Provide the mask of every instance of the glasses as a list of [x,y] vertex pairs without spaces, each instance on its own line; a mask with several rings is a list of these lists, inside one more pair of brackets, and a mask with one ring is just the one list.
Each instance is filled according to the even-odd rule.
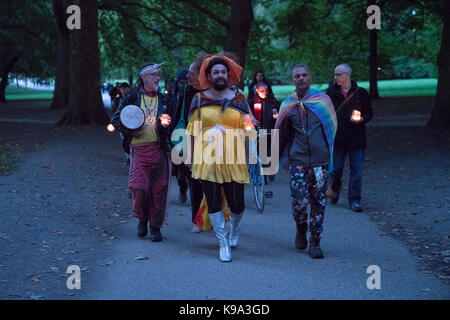
[[335,76],[338,77],[344,74],[347,74],[345,73],[335,73]]

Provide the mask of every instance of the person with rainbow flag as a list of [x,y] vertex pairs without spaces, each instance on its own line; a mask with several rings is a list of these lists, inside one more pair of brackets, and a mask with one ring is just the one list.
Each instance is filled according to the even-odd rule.
[[310,68],[305,64],[297,64],[292,71],[296,91],[281,103],[279,116],[274,127],[279,131],[280,164],[284,164],[289,170],[291,179],[290,186],[293,216],[297,226],[297,230],[295,238],[295,247],[300,250],[306,249],[308,245],[307,239],[308,223],[307,206],[309,202],[311,207],[309,226],[310,232],[309,254],[313,259],[324,258],[323,252],[320,247],[320,236],[323,230],[324,215],[327,199],[327,173],[331,170],[333,145],[337,127],[336,114],[331,99],[325,94],[318,90],[311,87],[312,78]]

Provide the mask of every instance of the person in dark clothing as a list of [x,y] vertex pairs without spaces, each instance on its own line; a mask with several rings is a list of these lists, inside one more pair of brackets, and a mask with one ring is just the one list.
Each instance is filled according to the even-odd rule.
[[[177,115],[182,112],[181,111],[183,103],[183,98],[185,95],[185,86],[188,82],[187,77],[188,70],[181,70],[178,74],[175,81],[173,88],[173,93],[172,98],[174,101],[176,107],[175,126],[181,118]],[[179,187],[179,201],[184,204],[187,200],[188,180],[191,173],[187,167],[183,163],[178,165],[172,163],[172,174],[176,177]],[[185,116],[184,119],[187,123],[187,119]],[[185,110],[187,107],[185,105]]]
[[[310,89],[311,73],[309,67],[303,63],[293,67],[293,81],[296,87],[296,92],[283,101],[275,127],[279,130],[279,153],[282,158],[287,158],[291,177],[290,185],[293,216],[297,226],[295,241],[295,247],[300,250],[306,249],[308,244],[306,236],[308,229],[307,219],[308,221],[307,207],[309,202],[311,207],[309,228],[311,233],[309,251],[310,256],[314,259],[325,257],[320,247],[320,237],[322,229],[327,198],[327,173],[332,151],[337,122],[333,104],[327,95],[316,89]],[[282,154],[286,151],[286,156]]]
[[113,114],[116,112],[121,100],[123,96],[121,91],[120,90],[119,85],[121,84],[117,83],[115,87],[112,88],[109,92],[110,97],[111,101],[111,109]]
[[254,75],[252,81],[248,87],[248,98],[252,98],[256,93],[256,85],[261,82],[263,82],[267,84],[268,92],[269,96],[274,96],[271,85],[271,82],[267,79],[262,71],[257,71]]
[[[127,136],[127,137],[121,132],[120,131],[120,135],[122,142],[122,147],[125,153],[126,160],[126,164],[128,164],[129,166],[130,160],[130,148],[131,136]],[[130,87],[128,83],[127,82],[123,82],[119,84],[118,88],[119,90],[118,95],[120,95],[119,100],[118,98],[119,102],[117,106],[113,112],[114,113],[117,109],[120,103],[130,92]]]
[[[267,156],[271,157],[271,147],[270,130],[274,128],[279,109],[279,104],[275,97],[270,93],[268,89],[268,85],[264,82],[259,82],[255,88],[257,94],[252,96],[248,98],[248,103],[253,115],[254,115],[256,121],[256,125],[262,128],[267,130],[269,134],[269,138],[267,140]],[[274,175],[270,175],[269,177],[273,182],[274,178]]]
[[331,202],[335,205],[338,201],[342,183],[342,178],[345,161],[345,158],[348,154],[350,166],[350,173],[348,199],[349,204],[352,210],[358,212],[362,212],[361,199],[362,169],[364,157],[364,152],[367,146],[365,124],[373,118],[370,96],[364,88],[358,87],[355,81],[351,80],[351,67],[347,64],[340,64],[335,69],[335,83],[328,88],[327,93],[330,97],[334,105],[336,111],[338,122],[338,127],[334,146],[333,161],[333,165],[334,169],[331,175],[333,181],[331,187],[332,191]]
[[[200,66],[192,63],[185,76],[187,80],[187,82],[180,91],[181,95],[178,101],[176,113],[174,119],[174,123],[177,124],[180,120],[182,116],[187,126],[190,107],[193,97],[200,91],[195,87],[198,87],[198,74]],[[199,209],[203,197],[203,193],[200,181],[198,179],[192,178],[191,170],[183,163],[176,166],[178,170],[182,172],[183,178],[187,179],[187,184],[189,187],[190,202],[191,210],[191,220],[194,225],[191,231],[198,234],[201,230],[195,225],[194,219]],[[181,184],[180,186],[180,197],[181,195]],[[183,97],[184,99],[184,109],[183,107]],[[182,114],[183,108],[184,110],[183,115]],[[185,189],[187,189],[187,185]]]

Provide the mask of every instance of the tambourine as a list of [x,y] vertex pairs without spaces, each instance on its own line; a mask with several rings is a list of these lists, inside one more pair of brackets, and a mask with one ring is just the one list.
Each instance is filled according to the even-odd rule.
[[127,105],[127,106],[123,108],[120,114],[120,119],[123,126],[130,130],[135,130],[139,129],[144,125],[145,119],[145,115],[143,110],[139,107],[135,105]]

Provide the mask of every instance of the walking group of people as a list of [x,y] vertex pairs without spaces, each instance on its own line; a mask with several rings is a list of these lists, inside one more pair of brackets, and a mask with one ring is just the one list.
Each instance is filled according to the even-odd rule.
[[[241,82],[242,68],[230,54],[224,52],[212,55],[201,52],[187,70],[181,71],[177,77],[175,95],[169,97],[159,92],[159,64],[147,63],[141,66],[135,90],[122,99],[111,120],[112,124],[130,139],[130,154],[129,187],[133,201],[133,214],[138,220],[138,237],[146,237],[149,228],[152,241],[162,241],[161,229],[168,213],[171,169],[175,170],[180,189],[180,202],[186,202],[188,191],[192,215],[193,232],[199,232],[204,219],[208,219],[219,241],[219,259],[224,262],[232,261],[231,250],[239,245],[241,222],[245,214],[244,185],[250,182],[246,161],[245,148],[239,148],[249,138],[245,135],[229,135],[224,133],[232,130],[245,132],[248,126],[279,130],[278,146],[281,166],[289,170],[292,210],[297,229],[294,246],[301,251],[308,247],[307,232],[309,227],[310,235],[308,252],[312,258],[323,258],[320,242],[327,198],[331,197],[332,204],[338,202],[345,157],[349,153],[350,165],[349,204],[354,211],[361,211],[361,171],[366,144],[365,125],[373,116],[368,93],[351,79],[351,67],[346,64],[338,65],[335,70],[336,83],[329,88],[326,94],[311,87],[312,73],[307,64],[297,64],[292,71],[292,78],[296,91],[280,104],[276,100],[269,82],[262,72],[257,72],[249,88],[248,98],[237,86]],[[128,130],[119,119],[122,111],[127,105],[135,105],[141,108],[145,116],[145,124],[137,130]],[[176,155],[183,155],[184,162],[171,166],[172,149],[176,150]],[[172,141],[171,133],[180,128],[184,134],[184,141]],[[202,199],[206,201],[207,215],[200,216]],[[327,187],[329,173],[333,181],[331,188]],[[237,138],[242,143],[232,143],[226,140]],[[311,208],[309,223],[307,209],[308,202]]]

